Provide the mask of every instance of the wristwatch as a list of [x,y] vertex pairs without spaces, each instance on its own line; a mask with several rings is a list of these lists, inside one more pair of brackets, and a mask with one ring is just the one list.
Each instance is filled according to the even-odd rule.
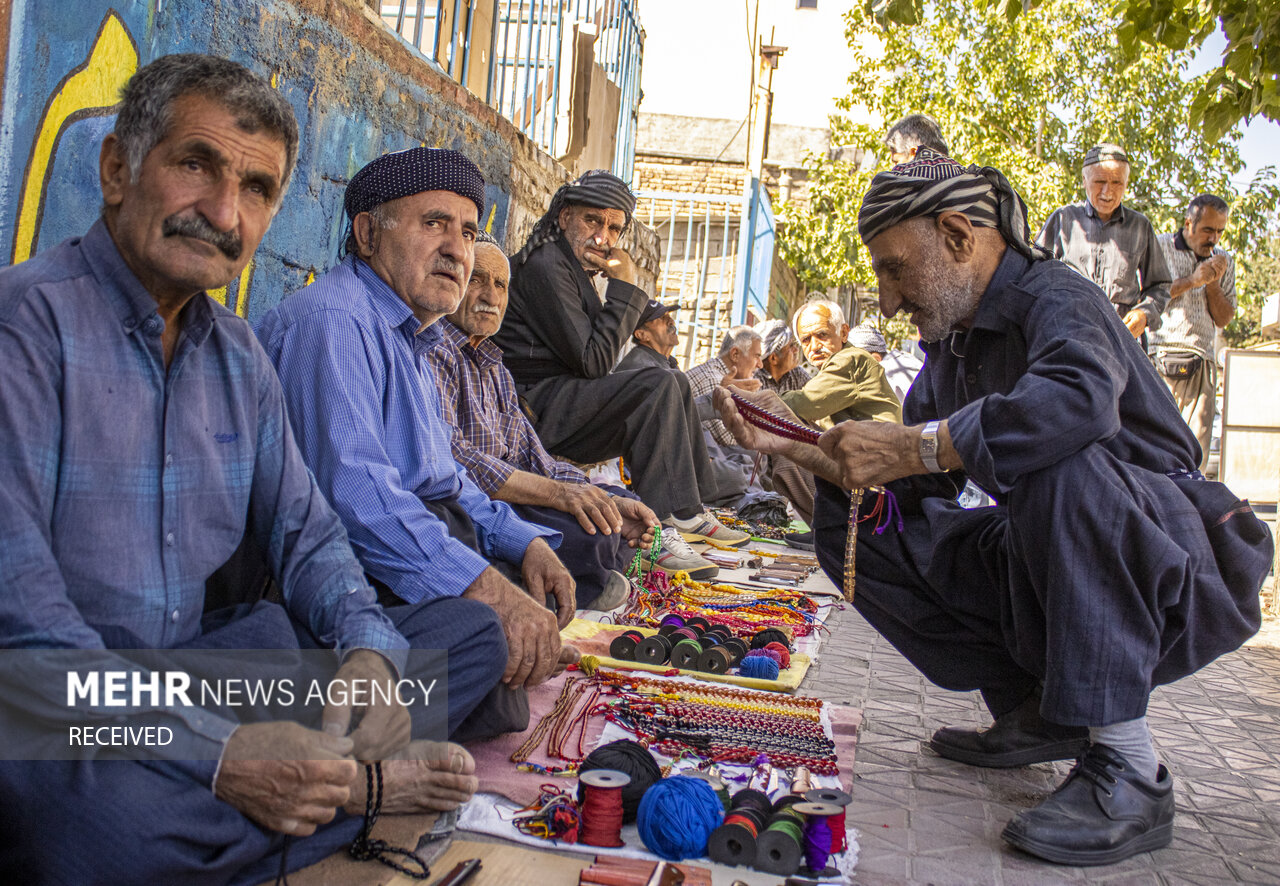
[[930,421],[925,426],[921,434],[919,454],[927,470],[932,473],[941,473],[945,470],[937,463],[939,421]]

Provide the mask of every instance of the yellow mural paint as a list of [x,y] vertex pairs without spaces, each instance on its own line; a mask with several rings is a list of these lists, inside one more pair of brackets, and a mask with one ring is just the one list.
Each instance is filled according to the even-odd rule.
[[112,10],[104,19],[88,58],[82,66],[69,72],[51,98],[39,126],[26,172],[18,206],[12,262],[16,264],[30,257],[35,244],[48,174],[57,142],[65,125],[89,111],[108,109],[115,105],[121,88],[138,68],[139,57],[133,39],[116,13]]
[[[250,283],[255,266],[255,261],[251,258],[238,277],[234,309],[235,313],[239,316],[247,319],[247,312],[249,297]],[[230,307],[229,298],[229,284],[220,287],[208,290],[207,294],[216,301],[225,306]]]
[[484,230],[488,233],[492,234],[496,213],[496,204],[492,205],[491,206],[489,214],[485,224]]

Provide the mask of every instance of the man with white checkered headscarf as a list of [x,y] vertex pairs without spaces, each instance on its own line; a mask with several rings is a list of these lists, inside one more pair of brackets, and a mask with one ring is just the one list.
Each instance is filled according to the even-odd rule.
[[[818,557],[828,575],[841,582],[851,490],[884,485],[888,493],[866,493],[862,508],[868,515],[891,492],[903,519],[857,535],[855,607],[931,680],[952,690],[980,690],[996,722],[988,729],[943,728],[930,741],[940,755],[978,766],[1019,766],[1081,755],[1070,777],[1040,805],[1014,816],[1003,837],[1022,850],[1054,862],[1077,865],[1110,863],[1170,842],[1174,809],[1171,775],[1156,760],[1145,717],[1151,687],[1180,679],[1241,644],[1260,624],[1258,592],[1274,555],[1270,534],[1245,503],[1195,470],[1200,453],[1153,368],[1099,288],[1029,243],[1023,202],[997,169],[964,166],[922,148],[915,160],[874,177],[858,222],[879,281],[881,311],[889,317],[904,309],[919,328],[927,361],[905,401],[903,424],[846,421],[825,433],[815,448],[772,437],[747,425],[728,399],[718,395],[722,416],[743,445],[786,454],[818,475],[815,521]],[[953,500],[967,477],[993,496],[996,505],[966,511]]]

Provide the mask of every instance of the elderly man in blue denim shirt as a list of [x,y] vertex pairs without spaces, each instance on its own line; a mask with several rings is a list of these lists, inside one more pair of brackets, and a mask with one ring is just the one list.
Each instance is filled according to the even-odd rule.
[[[164,56],[139,71],[126,85],[114,132],[104,140],[99,162],[105,210],[88,232],[0,273],[0,643],[5,648],[85,650],[94,661],[120,661],[113,649],[335,648],[344,656],[339,676],[386,681],[406,666],[410,644],[457,651],[452,664],[497,680],[491,649],[501,647],[501,632],[480,605],[456,600],[431,613],[409,609],[384,612],[295,446],[278,380],[248,325],[203,292],[233,280],[250,259],[279,207],[297,156],[298,130],[291,108],[268,84],[238,64],[205,55]],[[353,840],[361,821],[342,810],[363,810],[364,771],[355,760],[381,760],[406,748],[411,717],[402,704],[327,705],[320,730],[285,721],[245,724],[164,707],[191,726],[200,761],[9,761],[0,764],[0,881],[18,883],[255,883],[282,869],[284,840],[297,837],[288,866],[298,868]],[[452,808],[476,788],[467,753],[458,747],[441,772],[422,760],[387,769],[384,808]],[[229,610],[206,614],[205,583],[247,537],[263,555],[283,594],[283,606],[251,599]],[[481,700],[488,686],[467,692],[460,680],[449,700],[450,730]]]
[[[345,524],[359,558],[388,603],[465,598],[491,607],[503,628],[508,648],[492,650],[505,664],[503,683],[514,691],[543,682],[559,667],[562,652],[556,618],[543,604],[554,596],[562,628],[575,612],[575,582],[554,553],[561,534],[519,518],[506,503],[491,501],[453,460],[450,428],[445,424],[427,356],[443,337],[437,322],[457,308],[471,274],[485,184],[476,165],[456,151],[421,147],[380,156],[361,169],[350,181],[343,201],[351,224],[344,261],[313,284],[264,315],[256,331],[280,375],[288,408],[304,458]],[[490,562],[519,573],[523,590]],[[527,705],[521,692],[510,704]]]

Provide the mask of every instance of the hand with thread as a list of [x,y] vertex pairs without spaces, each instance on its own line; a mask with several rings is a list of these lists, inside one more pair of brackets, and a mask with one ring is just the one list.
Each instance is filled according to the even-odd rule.
[[[328,698],[346,698],[346,703],[327,703],[322,716],[322,731],[340,737],[349,733],[354,745],[356,759],[368,761],[384,759],[400,751],[408,745],[411,737],[411,717],[407,708],[399,702],[393,690],[396,676],[387,660],[373,650],[357,649],[349,653],[331,682]],[[366,693],[369,703],[357,706],[350,703],[354,687],[368,687],[376,683],[387,691]],[[352,730],[353,721],[357,721],[356,729]],[[360,712],[358,720],[353,714]]]
[[348,801],[352,783],[359,767],[353,758],[354,742],[350,737],[332,735],[290,722],[269,722],[241,725],[232,733],[225,747],[214,786],[214,794],[263,827],[294,836],[307,836],[314,833],[317,827],[332,820],[337,810]]
[[622,532],[630,548],[647,548],[653,541],[654,529],[660,522],[655,513],[640,500],[620,497],[612,498],[622,519]]

